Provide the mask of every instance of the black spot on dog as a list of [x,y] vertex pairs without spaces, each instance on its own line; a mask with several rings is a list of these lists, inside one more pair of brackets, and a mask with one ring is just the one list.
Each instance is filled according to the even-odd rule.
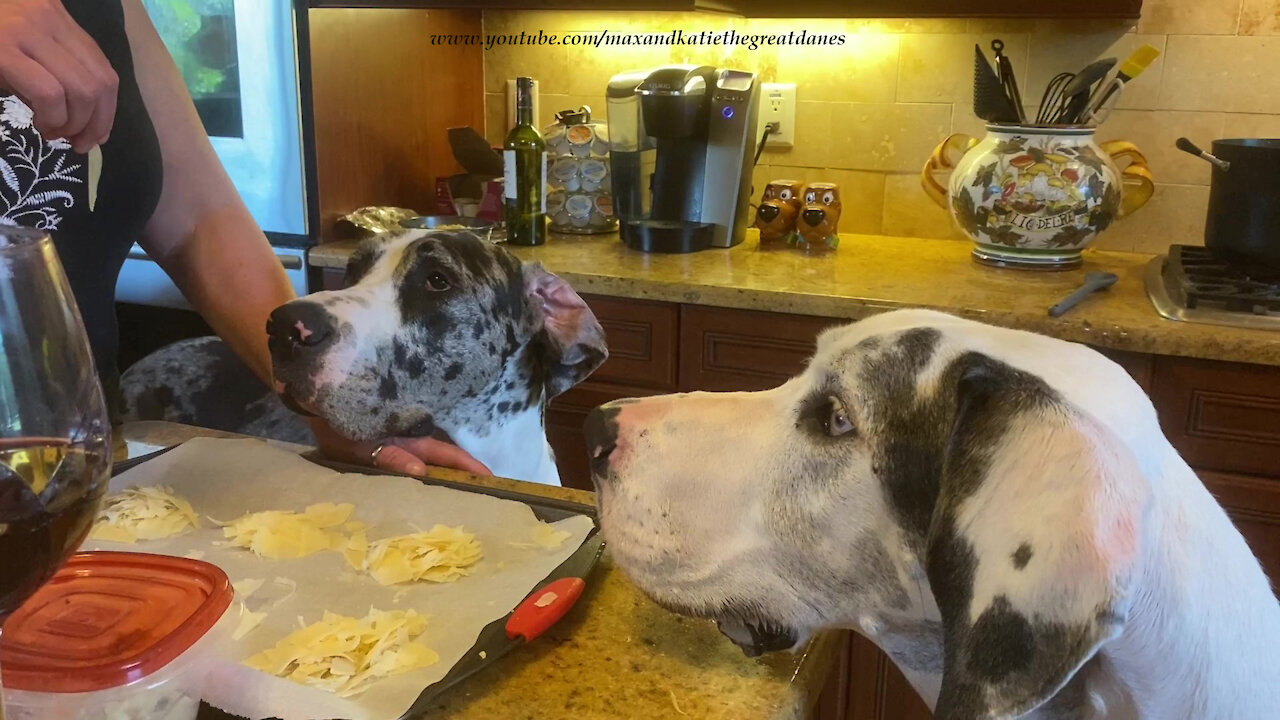
[[456,379],[462,372],[464,368],[463,364],[459,362],[454,362],[447,368],[443,378],[447,381],[451,381]]
[[473,323],[472,328],[472,338],[477,341],[483,337],[485,330],[485,325],[481,319],[477,318]]
[[383,250],[381,246],[381,240],[362,243],[349,258],[345,274],[345,284],[354,285],[366,275],[383,255]]
[[394,364],[398,367],[405,367],[407,362],[408,354],[408,347],[398,339],[393,339],[393,358]]
[[493,255],[483,243],[473,233],[462,231],[454,231],[434,234],[441,244],[477,282],[485,280],[492,272],[494,265]]
[[[198,390],[190,394],[193,406],[203,409],[200,425],[220,430],[234,431],[245,426],[255,418],[248,417],[250,405],[273,393],[239,358],[225,342],[214,342],[207,345],[205,349],[211,359],[211,371],[206,384]],[[187,418],[189,424],[198,424]]]
[[518,343],[512,323],[506,326],[506,354],[509,355],[518,347]]
[[510,407],[510,403],[506,401],[502,401],[496,405],[496,409],[498,413],[503,414],[507,413],[507,412]]
[[872,466],[883,486],[890,508],[906,531],[912,546],[923,547],[946,476],[948,504],[953,505],[971,494],[984,480],[992,452],[1016,415],[1057,401],[1057,394],[1039,378],[977,352],[963,353],[946,365],[933,396],[920,397],[916,388],[917,377],[931,359],[940,336],[936,330],[926,328],[904,332],[893,346],[864,360],[859,377],[870,398],[868,410],[875,437],[880,439],[873,449]]
[[166,419],[166,410],[173,405],[175,398],[174,389],[166,385],[157,385],[136,397],[134,410],[140,419],[153,419],[157,420]]
[[1030,545],[1026,543],[1022,543],[1012,555],[1013,564],[1016,569],[1021,570],[1025,568],[1033,555],[1033,551]]
[[968,649],[968,669],[979,680],[990,683],[999,683],[1011,674],[1030,666],[1036,651],[1036,637],[1031,625],[1026,616],[1014,610],[1005,595],[996,595],[991,604],[978,618],[970,630],[971,642]]
[[418,353],[409,356],[403,366],[405,371],[411,379],[417,379],[425,373],[426,369],[426,361],[423,355]]
[[379,384],[378,393],[379,398],[385,401],[394,400],[398,395],[398,386],[394,377],[389,373],[382,377]]

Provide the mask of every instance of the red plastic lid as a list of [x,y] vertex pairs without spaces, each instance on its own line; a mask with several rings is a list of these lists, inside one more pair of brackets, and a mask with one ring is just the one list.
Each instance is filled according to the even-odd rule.
[[63,568],[4,623],[0,646],[0,674],[6,689],[55,693],[91,692],[121,686],[138,680],[164,667],[205,635],[221,617],[234,597],[230,581],[221,568],[205,562],[159,555],[112,552],[86,552],[73,555]]

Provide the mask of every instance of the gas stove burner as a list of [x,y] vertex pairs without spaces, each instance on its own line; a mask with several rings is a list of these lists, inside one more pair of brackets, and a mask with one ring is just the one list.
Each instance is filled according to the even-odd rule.
[[1166,257],[1156,258],[1149,267],[1146,281],[1148,293],[1159,312],[1169,319],[1233,326],[1280,329],[1280,272],[1269,268],[1236,263],[1202,247],[1172,245]]

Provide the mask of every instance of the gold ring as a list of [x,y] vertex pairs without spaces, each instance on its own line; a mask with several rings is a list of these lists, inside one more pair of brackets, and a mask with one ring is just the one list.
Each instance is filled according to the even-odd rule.
[[381,444],[370,453],[370,455],[372,464],[375,468],[377,465],[377,458],[379,454],[386,446],[386,444]]

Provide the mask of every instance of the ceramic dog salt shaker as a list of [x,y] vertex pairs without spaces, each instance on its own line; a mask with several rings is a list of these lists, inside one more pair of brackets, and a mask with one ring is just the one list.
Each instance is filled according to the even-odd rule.
[[797,236],[797,221],[802,205],[803,182],[781,179],[769,182],[765,189],[760,203],[757,209],[754,226],[760,230],[760,249],[769,249],[795,243]]
[[838,225],[842,209],[839,187],[834,183],[809,183],[803,193],[803,204],[797,224],[797,229],[799,237],[798,246],[807,253],[818,254],[836,250],[839,242]]

